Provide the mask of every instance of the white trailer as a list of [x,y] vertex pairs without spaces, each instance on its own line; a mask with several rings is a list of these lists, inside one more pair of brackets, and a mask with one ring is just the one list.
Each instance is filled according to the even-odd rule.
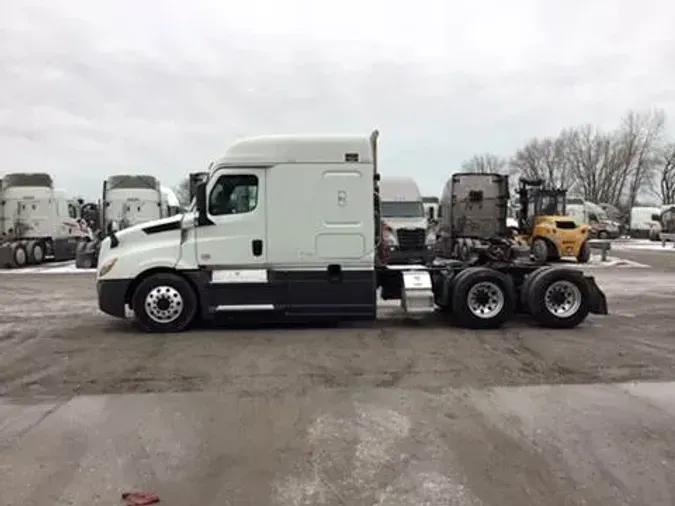
[[394,265],[381,262],[381,238],[377,235],[379,209],[377,159],[377,131],[370,136],[273,136],[245,139],[231,146],[210,168],[208,180],[197,185],[194,204],[190,213],[111,232],[102,243],[97,270],[98,307],[106,313],[123,319],[129,306],[141,327],[148,332],[177,332],[187,329],[198,315],[208,320],[218,314],[305,321],[374,320],[377,313],[377,292],[381,288],[383,298],[400,299],[402,308],[409,316],[420,317],[441,309],[451,312],[460,325],[473,328],[497,328],[518,311],[529,313],[541,325],[562,328],[577,326],[589,312],[607,314],[606,300],[593,278],[576,269],[504,262],[471,266],[457,260],[434,261],[424,265]]
[[77,246],[87,237],[87,231],[79,219],[78,205],[76,201],[68,198],[64,191],[54,189],[51,175],[44,173],[11,173],[3,177],[1,190],[0,230],[2,234],[2,265],[12,268],[40,264],[49,258],[59,261],[74,259]]

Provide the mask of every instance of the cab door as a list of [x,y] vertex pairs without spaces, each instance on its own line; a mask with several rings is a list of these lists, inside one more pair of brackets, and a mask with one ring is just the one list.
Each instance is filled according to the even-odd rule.
[[267,268],[267,243],[266,224],[267,220],[266,183],[267,170],[263,168],[237,168],[228,167],[214,172],[206,186],[208,223],[197,227],[195,244],[197,261],[200,267],[210,274],[209,295],[209,307],[218,311],[243,310],[265,310],[274,308],[275,298],[270,286]]

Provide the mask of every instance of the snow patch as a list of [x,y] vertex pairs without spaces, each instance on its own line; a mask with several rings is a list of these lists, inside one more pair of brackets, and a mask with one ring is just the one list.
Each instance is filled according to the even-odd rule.
[[645,240],[628,240],[626,241],[616,241],[612,243],[611,250],[622,251],[620,250],[629,251],[631,250],[644,251],[667,252],[675,255],[675,243],[668,242],[664,245],[660,242]]
[[600,255],[592,255],[588,265],[592,267],[617,267],[640,268],[648,268],[651,266],[644,264],[635,261],[608,256],[604,262]]
[[79,274],[96,272],[96,268],[84,269],[80,269],[76,267],[74,261],[69,261],[65,262],[56,262],[34,267],[28,267],[17,269],[0,269],[0,274],[57,274],[72,273]]

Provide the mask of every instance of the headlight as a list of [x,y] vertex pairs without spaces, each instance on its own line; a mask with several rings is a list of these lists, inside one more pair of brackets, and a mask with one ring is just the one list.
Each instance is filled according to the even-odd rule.
[[117,258],[113,258],[108,260],[103,264],[99,270],[98,275],[99,279],[100,278],[104,276],[110,272],[114,266],[117,260]]

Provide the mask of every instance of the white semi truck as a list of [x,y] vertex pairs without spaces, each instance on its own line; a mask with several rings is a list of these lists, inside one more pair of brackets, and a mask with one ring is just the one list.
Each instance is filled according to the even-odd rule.
[[87,230],[79,219],[79,207],[77,202],[68,198],[63,190],[54,190],[52,177],[45,173],[11,173],[4,176],[0,185],[0,232],[2,236],[0,244],[0,264],[5,267],[14,268],[41,264],[49,258],[59,261],[74,259],[78,244],[87,239]]
[[380,209],[383,231],[383,238],[390,262],[405,264],[425,263],[430,254],[430,248],[433,242],[429,233],[429,224],[422,196],[415,180],[409,177],[383,177],[379,185]]
[[140,326],[147,332],[182,332],[199,316],[206,320],[220,314],[312,321],[375,320],[379,288],[384,299],[400,299],[403,311],[418,318],[440,309],[451,313],[458,324],[469,328],[496,328],[518,311],[528,313],[541,325],[559,328],[575,327],[591,312],[607,314],[606,298],[593,279],[577,269],[490,260],[490,245],[480,257],[483,262],[471,264],[453,259],[436,259],[421,265],[394,265],[383,260],[379,224],[379,175],[377,169],[377,131],[370,136],[272,136],[251,138],[235,143],[210,168],[208,180],[198,184],[193,204],[186,214],[130,227],[118,232],[112,230],[102,243],[97,269],[98,307],[107,314],[122,318],[131,307]]
[[143,223],[171,216],[181,212],[180,204],[173,191],[161,185],[159,180],[153,176],[147,175],[113,175],[104,180],[101,200],[98,205],[99,213],[99,237],[81,246],[77,251],[76,264],[77,268],[91,268],[96,265],[100,246],[100,239],[111,229],[117,231]]

